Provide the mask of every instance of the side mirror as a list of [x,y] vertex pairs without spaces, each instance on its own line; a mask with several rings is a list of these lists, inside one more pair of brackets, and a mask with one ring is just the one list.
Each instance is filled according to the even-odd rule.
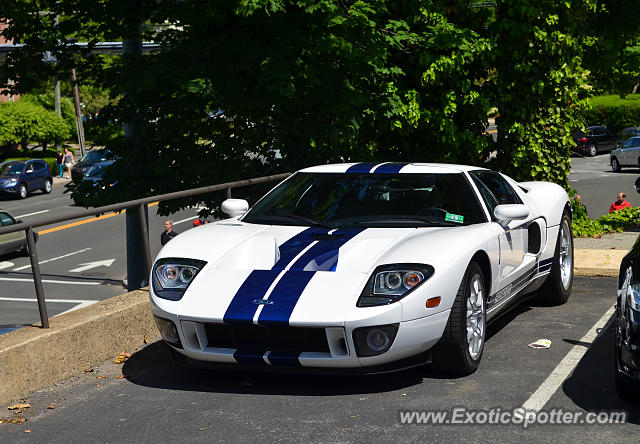
[[24,222],[20,219],[17,219],[16,222],[16,224],[20,224]]
[[248,211],[249,205],[247,201],[243,199],[226,199],[221,206],[222,211],[227,214],[232,218],[235,218],[241,216]]
[[512,220],[521,220],[526,219],[529,215],[529,210],[527,206],[523,204],[507,204],[496,206],[494,210],[494,215],[498,220],[508,222]]
[[638,193],[640,193],[640,178],[639,176],[635,183],[635,188]]

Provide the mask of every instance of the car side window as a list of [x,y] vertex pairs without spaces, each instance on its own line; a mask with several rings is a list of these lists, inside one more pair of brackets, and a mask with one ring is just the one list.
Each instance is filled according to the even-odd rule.
[[29,172],[33,172],[33,164],[28,164],[25,171],[28,173]]
[[633,146],[634,140],[633,138],[629,138],[623,145],[623,148],[629,148]]
[[45,169],[46,168],[46,164],[42,162],[34,162],[34,166],[36,171],[40,171]]
[[13,225],[16,223],[13,219],[9,214],[4,212],[0,212],[0,226],[6,226]]
[[635,136],[632,140],[633,142],[632,146],[635,147],[640,147],[640,138],[636,137]]
[[485,170],[471,172],[472,176],[476,178],[485,185],[494,197],[498,205],[507,204],[521,204],[522,202],[518,195],[504,178],[499,174],[493,171]]
[[593,128],[592,127],[591,132],[594,136],[598,136],[604,134],[604,131],[600,128]]
[[496,198],[490,190],[486,186],[483,182],[478,179],[475,175],[471,174],[472,179],[477,187],[482,198],[485,203],[490,214],[491,219],[495,219],[494,218],[493,214],[495,207],[499,204]]

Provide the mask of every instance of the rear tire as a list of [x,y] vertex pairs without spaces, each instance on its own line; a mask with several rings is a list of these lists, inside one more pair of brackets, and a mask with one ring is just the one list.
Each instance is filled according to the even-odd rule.
[[52,189],[52,183],[50,179],[47,179],[46,178],[44,188],[43,186],[42,191],[46,194],[47,194],[51,193]]
[[614,380],[616,393],[621,398],[628,401],[637,401],[640,397],[640,382],[621,372],[618,368],[618,364],[619,360],[618,355],[618,344],[617,331],[616,333],[614,343]]
[[573,280],[573,240],[571,228],[571,221],[568,213],[566,210],[562,216],[550,274],[538,292],[539,298],[543,301],[555,305],[560,305],[565,303],[568,299],[571,293]]
[[621,171],[621,168],[617,158],[613,157],[611,161],[611,167],[613,172],[617,173]]
[[440,371],[461,375],[467,375],[476,371],[478,367],[483,353],[486,333],[486,289],[481,268],[477,262],[470,262],[459,288],[446,326],[441,339],[433,349],[433,367]]
[[588,146],[587,152],[588,156],[593,157],[597,154],[597,146],[594,144],[592,144]]

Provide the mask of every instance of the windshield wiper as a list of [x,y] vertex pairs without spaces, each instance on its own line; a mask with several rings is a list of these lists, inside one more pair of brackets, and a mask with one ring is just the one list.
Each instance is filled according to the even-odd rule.
[[379,219],[355,222],[359,225],[369,225],[373,226],[378,225],[386,226],[394,224],[405,226],[406,225],[410,225],[410,226],[418,224],[422,226],[460,226],[460,224],[449,221],[432,218],[410,217],[412,218],[399,218]]
[[286,215],[261,215],[244,221],[250,223],[252,222],[257,223],[257,221],[263,220],[267,222],[288,222],[295,221],[304,222],[304,224],[314,227],[321,227],[331,229],[335,228],[327,224],[322,223],[309,218],[292,214]]

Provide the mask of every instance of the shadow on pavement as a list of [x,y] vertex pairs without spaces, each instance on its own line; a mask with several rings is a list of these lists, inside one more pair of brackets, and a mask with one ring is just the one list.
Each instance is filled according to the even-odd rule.
[[[622,399],[616,394],[614,382],[614,352],[613,348],[614,340],[613,326],[610,326],[592,345],[580,361],[571,376],[563,382],[562,390],[578,407],[588,411],[597,410],[623,410],[628,412],[627,423],[640,424],[640,404],[626,401]],[[580,341],[564,341],[581,345]]]
[[304,374],[252,373],[238,370],[230,371],[195,368],[174,359],[168,347],[161,340],[138,352],[128,359],[122,369],[123,373],[131,383],[149,387],[175,390],[247,394],[321,396],[329,396],[351,394],[378,393],[396,390],[421,383],[424,375],[424,367],[386,375],[366,376],[347,376]]

